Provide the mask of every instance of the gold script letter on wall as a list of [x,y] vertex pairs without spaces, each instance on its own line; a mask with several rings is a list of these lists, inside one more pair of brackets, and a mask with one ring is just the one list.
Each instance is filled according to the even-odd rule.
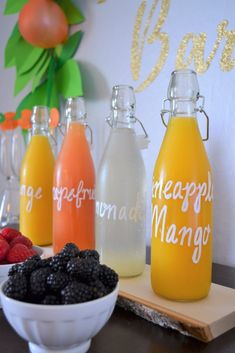
[[140,35],[144,14],[146,9],[147,1],[143,0],[138,9],[135,23],[134,28],[132,43],[131,54],[131,69],[132,75],[134,80],[138,80],[140,75],[142,59],[144,48],[146,43],[151,44],[158,40],[161,42],[161,50],[160,55],[156,63],[147,78],[136,88],[136,92],[142,91],[152,83],[155,79],[161,70],[167,58],[169,49],[169,41],[168,34],[160,31],[164,23],[168,13],[170,2],[170,0],[162,0],[160,10],[159,16],[156,24],[151,34],[149,34],[149,28],[159,0],[154,0],[147,19],[142,36]]

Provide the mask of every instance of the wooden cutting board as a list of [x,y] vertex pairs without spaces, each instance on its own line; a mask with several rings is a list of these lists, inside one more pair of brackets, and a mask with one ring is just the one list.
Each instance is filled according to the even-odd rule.
[[133,312],[139,316],[161,326],[177,330],[183,334],[188,335],[207,343],[235,326],[235,289],[233,289],[215,284],[212,284],[210,292],[208,297],[202,300],[194,302],[175,302],[164,299],[155,295],[151,288],[150,277],[150,266],[146,265],[145,271],[141,276],[130,278],[120,278],[120,288],[118,304],[122,307]]

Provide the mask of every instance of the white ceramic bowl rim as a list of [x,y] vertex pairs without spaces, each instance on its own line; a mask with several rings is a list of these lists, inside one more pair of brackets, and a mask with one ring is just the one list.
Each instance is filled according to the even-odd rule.
[[48,308],[53,308],[53,310],[66,310],[70,308],[72,308],[76,306],[78,308],[82,306],[84,308],[87,306],[92,305],[99,304],[106,300],[113,295],[113,293],[119,290],[119,281],[113,291],[106,295],[100,298],[81,303],[73,304],[60,304],[56,305],[38,304],[20,301],[9,297],[5,295],[3,291],[3,287],[4,287],[7,281],[7,280],[3,282],[2,282],[0,286],[0,292],[5,298],[9,303],[9,304],[12,302],[16,304],[18,303],[20,304],[22,308],[27,307],[29,308],[31,306],[32,308],[36,306],[38,309],[43,310],[48,310]]

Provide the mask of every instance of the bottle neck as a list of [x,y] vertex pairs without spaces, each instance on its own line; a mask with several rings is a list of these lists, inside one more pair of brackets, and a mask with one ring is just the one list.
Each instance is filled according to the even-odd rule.
[[32,135],[39,135],[48,136],[50,127],[49,126],[50,118],[48,108],[43,106],[35,106],[33,109],[32,118],[31,116],[32,128]]
[[180,117],[196,117],[196,113],[197,111],[196,106],[196,102],[192,100],[186,100],[172,99],[170,104],[171,106],[171,116]]
[[133,113],[134,112],[119,110],[112,110],[111,117],[111,127],[114,128],[123,128],[134,129],[135,119]]

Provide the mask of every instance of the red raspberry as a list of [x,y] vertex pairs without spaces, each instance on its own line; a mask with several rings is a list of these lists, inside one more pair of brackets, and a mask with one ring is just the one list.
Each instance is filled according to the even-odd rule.
[[7,254],[10,248],[10,247],[6,240],[4,240],[0,239],[0,261],[6,260],[5,259]]
[[8,243],[20,234],[22,233],[17,230],[12,228],[3,228],[0,232],[1,236],[2,234],[3,236]]
[[16,237],[9,243],[10,247],[12,247],[16,244],[19,243],[24,245],[30,249],[32,248],[33,244],[31,241],[31,240],[24,236],[20,234]]
[[25,246],[25,245],[18,243],[11,248],[10,249],[7,255],[7,259],[9,263],[16,263],[25,261],[28,258],[38,253],[33,249],[30,249]]

